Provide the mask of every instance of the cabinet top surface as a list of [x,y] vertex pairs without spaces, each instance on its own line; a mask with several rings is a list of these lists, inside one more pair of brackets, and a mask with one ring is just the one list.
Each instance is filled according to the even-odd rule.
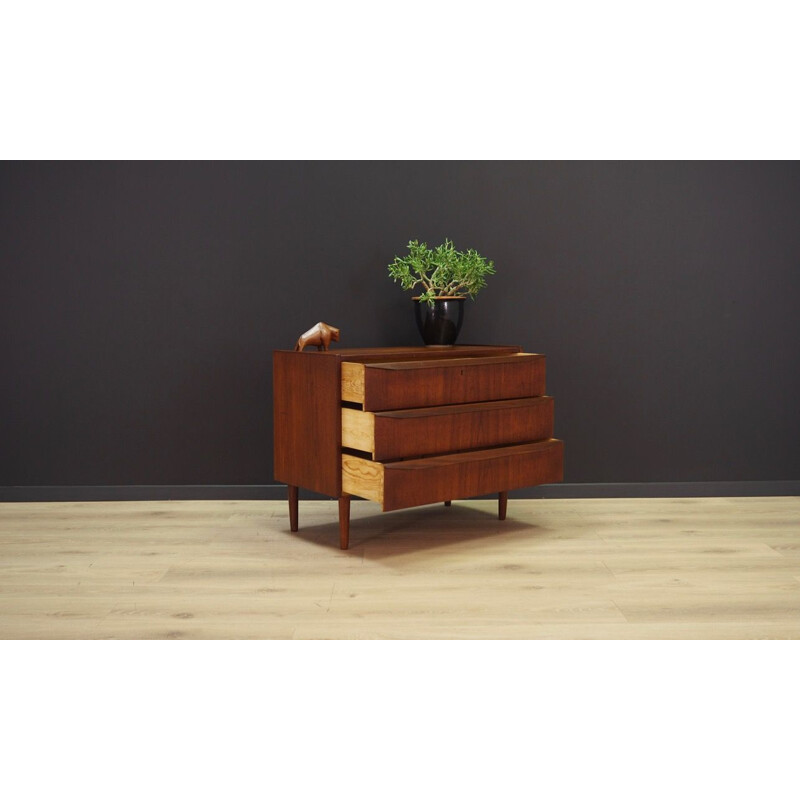
[[[439,369],[443,366],[448,367],[470,365],[498,365],[519,363],[520,360],[531,359],[535,360],[544,358],[542,354],[524,353],[504,353],[500,355],[495,354],[467,357],[462,354],[454,354],[452,358],[442,359],[425,359],[423,363],[418,363],[416,359],[410,359],[395,361],[388,361],[382,360],[377,363],[369,363],[369,369],[398,370]],[[447,361],[444,366],[441,361]]]
[[[408,359],[424,359],[465,358],[475,356],[494,356],[521,352],[522,347],[514,345],[456,345],[447,347],[428,347],[422,346],[400,347],[346,348],[337,348],[326,351],[318,351],[313,349],[303,350],[301,355],[309,355],[313,357],[334,357],[341,360],[362,362],[375,361],[396,361]],[[296,352],[290,350],[276,350],[275,353],[283,353]]]

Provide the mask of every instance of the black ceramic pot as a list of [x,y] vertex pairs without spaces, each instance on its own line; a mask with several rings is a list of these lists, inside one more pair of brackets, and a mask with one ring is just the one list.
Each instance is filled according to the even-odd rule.
[[455,342],[462,326],[465,297],[444,297],[435,299],[432,307],[426,302],[414,298],[416,323],[426,346],[452,346]]

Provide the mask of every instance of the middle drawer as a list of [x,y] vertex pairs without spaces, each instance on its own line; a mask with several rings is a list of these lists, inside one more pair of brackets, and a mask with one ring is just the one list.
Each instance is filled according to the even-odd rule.
[[370,453],[374,460],[382,461],[490,447],[500,445],[547,440],[553,436],[553,398],[548,396],[381,412],[367,412],[349,408],[342,408],[342,446]]

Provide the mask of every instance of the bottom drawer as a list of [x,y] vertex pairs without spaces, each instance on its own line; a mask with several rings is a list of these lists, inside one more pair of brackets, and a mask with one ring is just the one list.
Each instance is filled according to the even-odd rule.
[[541,484],[558,482],[563,479],[563,442],[554,438],[541,442],[395,462],[385,464],[346,454],[342,455],[342,489],[344,493],[366,498],[380,503],[385,511],[393,510],[458,498],[464,498]]

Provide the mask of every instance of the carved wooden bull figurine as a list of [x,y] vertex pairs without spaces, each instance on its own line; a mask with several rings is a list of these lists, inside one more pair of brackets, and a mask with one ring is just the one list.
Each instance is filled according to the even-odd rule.
[[319,322],[300,336],[295,346],[295,351],[302,351],[306,345],[313,346],[317,346],[318,350],[322,350],[327,351],[331,341],[339,342],[340,330],[331,326],[323,322]]

